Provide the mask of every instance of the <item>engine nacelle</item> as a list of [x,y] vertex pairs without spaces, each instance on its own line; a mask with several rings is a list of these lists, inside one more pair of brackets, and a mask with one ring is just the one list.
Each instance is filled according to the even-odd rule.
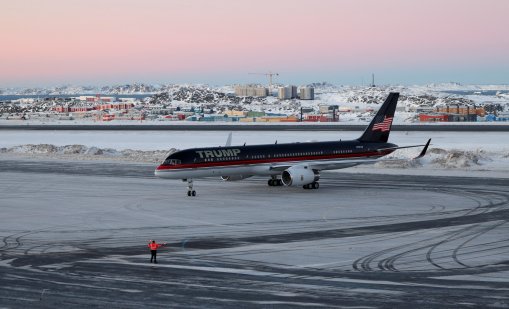
[[320,176],[318,172],[311,169],[306,166],[294,166],[296,167],[291,167],[286,170],[282,173],[282,181],[285,186],[301,186],[309,184],[315,182],[319,180]]
[[224,181],[237,181],[242,180],[253,176],[251,175],[234,175],[232,176],[221,176],[221,179]]

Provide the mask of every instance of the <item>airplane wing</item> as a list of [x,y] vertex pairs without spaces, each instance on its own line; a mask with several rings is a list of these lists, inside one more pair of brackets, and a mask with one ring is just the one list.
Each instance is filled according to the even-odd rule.
[[431,141],[431,138],[430,138],[423,149],[419,155],[420,156],[418,156],[415,158],[413,159],[418,159],[423,157],[426,153]]
[[431,137],[426,144],[422,145],[415,145],[407,146],[397,147],[381,148],[376,151],[381,152],[382,152],[386,150],[395,150],[409,148],[422,147],[426,147],[423,149],[424,153],[425,153],[430,143],[431,139]]
[[[373,164],[379,162],[404,162],[409,160],[407,159],[389,159],[367,158],[360,159],[350,159],[334,160],[318,162],[296,163],[295,165],[291,164],[286,164],[274,165],[269,168],[272,170],[283,171],[293,166],[300,166],[298,165],[306,166],[312,169],[319,170],[339,169],[346,168],[362,164]],[[389,148],[384,149],[397,149],[410,148],[414,147],[425,146],[421,152],[417,157],[410,159],[411,160],[422,158],[426,153],[431,141],[431,139],[424,145],[419,145],[399,147]]]
[[361,164],[373,164],[377,162],[386,161],[401,161],[401,159],[384,160],[376,159],[345,159],[343,160],[332,160],[324,162],[315,162],[317,163],[312,162],[291,164],[286,164],[274,165],[270,167],[270,170],[283,171],[293,166],[306,166],[312,169],[319,170],[335,169],[339,169],[346,168]]

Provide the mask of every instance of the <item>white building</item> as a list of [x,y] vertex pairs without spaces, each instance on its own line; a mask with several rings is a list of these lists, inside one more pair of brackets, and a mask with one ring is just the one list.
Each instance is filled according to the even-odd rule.
[[314,87],[307,86],[303,86],[299,88],[300,92],[300,99],[303,100],[314,100]]
[[288,99],[292,99],[297,97],[297,87],[292,85],[288,85],[290,86],[280,87],[278,89],[278,98],[282,100]]
[[268,96],[268,90],[267,88],[255,85],[237,85],[239,86],[235,86],[235,95],[238,96],[247,96],[260,97],[264,97]]

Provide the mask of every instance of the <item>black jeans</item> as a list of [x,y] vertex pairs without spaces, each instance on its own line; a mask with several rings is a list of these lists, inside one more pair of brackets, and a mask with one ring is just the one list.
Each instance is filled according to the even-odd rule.
[[157,253],[157,250],[151,250],[151,258],[150,260],[151,264],[153,260],[155,264],[156,263],[157,263],[156,257]]

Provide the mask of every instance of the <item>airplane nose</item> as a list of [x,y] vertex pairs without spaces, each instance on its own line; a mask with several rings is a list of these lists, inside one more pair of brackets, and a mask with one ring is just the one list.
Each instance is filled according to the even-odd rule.
[[161,175],[160,174],[161,166],[160,164],[154,171],[154,175],[157,176]]

